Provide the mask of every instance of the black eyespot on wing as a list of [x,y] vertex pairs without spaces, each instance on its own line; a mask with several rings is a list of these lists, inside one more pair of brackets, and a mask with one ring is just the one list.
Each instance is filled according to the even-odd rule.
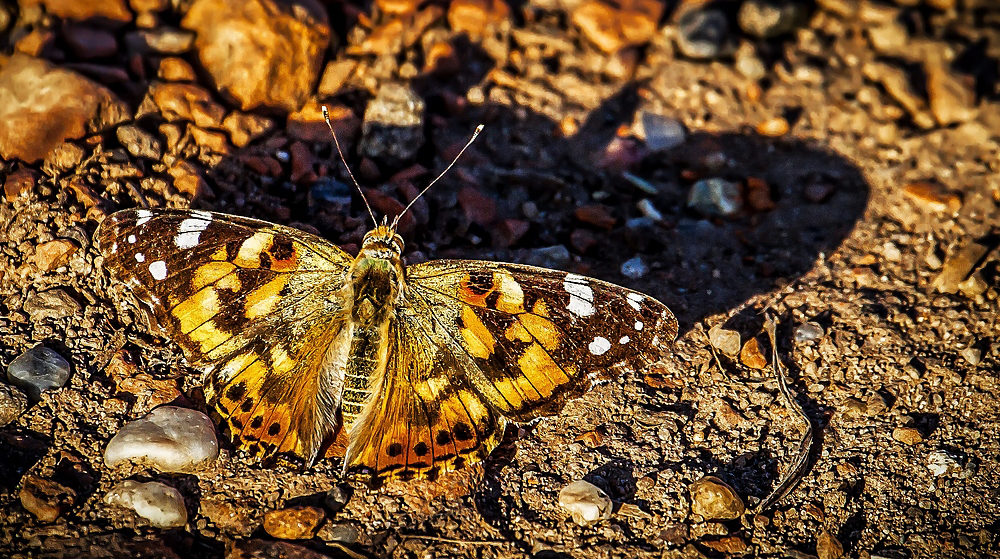
[[421,441],[415,445],[413,449],[415,454],[418,456],[424,456],[428,453],[429,449],[428,445],[424,442]]
[[437,445],[442,446],[449,444],[451,441],[451,434],[444,430],[440,430],[436,435],[436,441]]
[[232,401],[240,401],[246,393],[246,386],[244,382],[240,381],[232,385],[227,389],[226,394],[226,398]]
[[403,451],[402,445],[399,443],[392,443],[387,447],[386,453],[391,457],[395,457],[401,455]]
[[272,436],[276,436],[281,430],[281,426],[279,422],[274,422],[269,426],[268,431],[268,435]]
[[470,440],[475,436],[471,428],[468,424],[463,422],[455,423],[454,430],[454,436],[456,440],[461,441],[466,441]]
[[261,416],[257,416],[252,419],[250,423],[250,427],[253,429],[259,429],[262,425],[263,421],[263,417]]

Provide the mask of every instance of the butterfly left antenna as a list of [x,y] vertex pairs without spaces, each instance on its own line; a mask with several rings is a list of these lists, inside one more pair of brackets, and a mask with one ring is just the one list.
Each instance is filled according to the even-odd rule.
[[425,193],[452,168],[462,155],[476,139],[484,128],[485,124],[479,124],[469,140],[447,167],[422,190],[417,196],[413,198],[400,214],[395,217],[392,222],[391,228],[395,230],[400,219],[421,196]]
[[336,148],[339,156],[347,172],[356,188],[360,194],[374,225],[377,226],[378,223],[370,206],[358,182],[355,178],[343,154],[335,131],[334,131],[327,107],[324,105],[322,108],[322,113],[325,121],[329,128],[334,139]]

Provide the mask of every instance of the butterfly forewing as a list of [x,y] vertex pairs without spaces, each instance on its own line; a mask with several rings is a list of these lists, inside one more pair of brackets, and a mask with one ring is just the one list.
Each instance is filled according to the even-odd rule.
[[139,209],[115,213],[102,223],[95,236],[107,269],[150,309],[162,331],[183,349],[188,360],[209,370],[206,395],[229,425],[235,443],[260,457],[286,451],[312,461],[323,439],[334,427],[341,379],[330,374],[326,350],[333,345],[345,321],[341,292],[352,258],[333,245],[308,233],[256,220],[208,212]]

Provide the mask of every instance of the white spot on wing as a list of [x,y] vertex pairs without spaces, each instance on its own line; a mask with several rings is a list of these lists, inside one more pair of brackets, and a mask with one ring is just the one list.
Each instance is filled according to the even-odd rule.
[[141,209],[137,210],[136,214],[138,218],[136,225],[140,226],[146,223],[154,215],[149,210]]
[[610,341],[603,337],[597,335],[588,347],[590,351],[593,355],[601,355],[607,352],[611,347]]
[[189,218],[181,222],[178,232],[174,240],[176,246],[181,249],[190,249],[197,245],[200,239],[200,233],[205,230],[211,221],[198,218]]
[[593,289],[588,285],[589,280],[582,276],[574,274],[567,274],[564,279],[564,289],[570,295],[570,299],[567,309],[576,316],[585,317],[591,316],[595,311]]
[[127,238],[128,243],[133,244],[138,240],[134,234],[130,234]]
[[639,321],[636,321],[635,325],[635,330],[640,331],[642,330],[644,326],[643,322]]
[[161,260],[153,262],[149,265],[149,270],[154,279],[160,281],[166,278],[167,274],[167,268],[165,262]]
[[135,253],[134,257],[136,261],[141,263],[145,261],[145,257],[144,254],[140,253]]
[[623,336],[620,340],[620,344],[626,344],[630,341],[630,337],[628,336]]
[[191,214],[196,217],[210,222],[212,219],[212,215],[210,212],[202,210],[191,210]]
[[644,299],[644,297],[638,293],[630,292],[627,296],[627,301],[630,306],[637,311],[641,310],[640,304]]

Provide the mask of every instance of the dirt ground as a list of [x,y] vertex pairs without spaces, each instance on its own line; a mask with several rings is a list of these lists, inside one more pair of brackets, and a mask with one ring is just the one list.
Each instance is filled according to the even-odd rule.
[[[339,84],[312,89],[300,114],[272,106],[241,111],[269,120],[271,127],[244,143],[230,127],[197,121],[203,114],[237,114],[241,102],[216,90],[195,46],[171,55],[194,67],[192,86],[208,93],[188,114],[165,101],[143,102],[152,83],[163,82],[163,50],[129,50],[134,29],[177,28],[193,2],[165,3],[151,22],[133,1],[128,22],[92,24],[119,46],[95,57],[54,2],[2,8],[13,17],[1,34],[6,54],[28,53],[101,83],[128,109],[124,119],[74,135],[65,110],[34,111],[29,128],[57,146],[36,159],[10,156],[10,130],[1,134],[0,269],[0,366],[37,344],[56,350],[73,366],[69,384],[40,398],[0,430],[0,555],[12,557],[566,557],[697,557],[888,558],[1000,556],[1000,346],[997,297],[1000,286],[1000,143],[1000,11],[984,0],[790,3],[801,17],[785,32],[759,39],[740,11],[766,2],[685,3],[648,15],[640,2],[551,2],[462,3],[480,8],[488,31],[459,33],[462,13],[445,3],[326,4],[333,41],[318,60],[351,68]],[[376,490],[340,477],[340,463],[327,459],[308,469],[251,465],[225,443],[218,461],[192,474],[163,474],[141,466],[107,468],[102,451],[123,425],[165,402],[205,410],[200,378],[172,343],[152,335],[120,301],[90,239],[100,220],[115,209],[145,205],[223,211],[306,228],[353,250],[370,224],[360,198],[344,186],[347,179],[314,108],[321,102],[336,107],[345,150],[377,213],[395,212],[452,159],[479,122],[486,129],[452,171],[431,189],[404,231],[409,261],[456,257],[533,263],[583,273],[648,293],[670,306],[682,327],[672,353],[662,363],[598,387],[554,417],[509,431],[483,468],[432,483],[416,482]],[[765,310],[778,317],[777,350],[789,370],[791,389],[815,428],[807,470],[795,490],[769,510],[755,512],[795,459],[804,427],[783,401],[771,368],[713,346],[708,331],[718,326],[760,341]],[[186,527],[162,530],[102,499],[122,479],[160,480],[182,492],[190,516]],[[371,133],[368,155],[357,155],[366,108],[384,83],[401,82],[427,104],[417,127]],[[691,513],[690,485],[708,474],[724,479],[746,503],[746,516],[710,522]],[[616,504],[611,519],[581,528],[557,502],[560,489],[581,478],[602,488]],[[297,505],[318,506],[327,516],[313,536],[283,543],[260,527],[265,512]],[[696,58],[682,48],[686,14],[716,8],[729,24],[716,57]],[[652,31],[639,40],[621,38],[611,54],[585,26],[582,6],[599,4],[612,12],[611,22],[652,20]],[[51,523],[26,510],[20,496],[28,479],[53,480],[73,491]],[[691,206],[688,196],[714,178],[735,186],[736,211]],[[643,139],[654,127],[642,115],[661,115],[686,130],[678,145],[655,151]],[[133,122],[164,148],[142,153],[120,127]],[[435,67],[429,61],[432,35],[448,45]],[[622,264],[639,256],[647,269],[623,275]],[[399,41],[395,18],[421,34]],[[805,340],[801,324],[819,324],[821,336]],[[403,142],[402,155],[382,143]],[[0,67],[0,90],[11,86]]]

